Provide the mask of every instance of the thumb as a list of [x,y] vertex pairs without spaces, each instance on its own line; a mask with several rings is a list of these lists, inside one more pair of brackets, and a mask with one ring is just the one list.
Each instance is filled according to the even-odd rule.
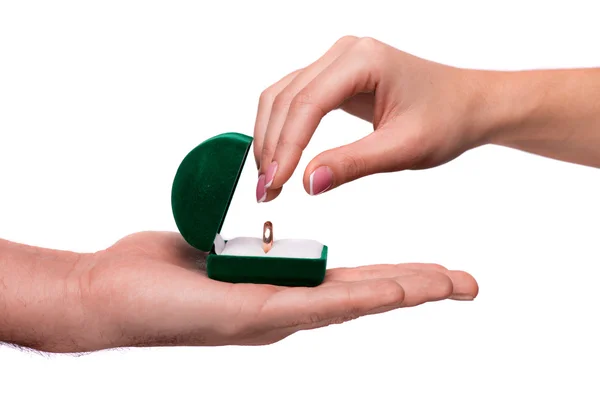
[[399,171],[410,167],[414,159],[410,154],[414,154],[414,149],[409,144],[406,136],[382,127],[369,135],[355,142],[323,152],[314,158],[307,166],[304,176],[304,188],[311,195],[320,194],[347,183],[366,176],[379,173]]

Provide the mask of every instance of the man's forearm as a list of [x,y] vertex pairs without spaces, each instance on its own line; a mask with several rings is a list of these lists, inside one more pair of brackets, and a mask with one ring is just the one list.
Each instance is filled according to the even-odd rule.
[[74,267],[80,260],[80,256],[75,253],[37,248],[14,243],[0,239],[0,341],[11,343],[39,350],[53,351],[75,346],[71,343],[74,339],[72,335],[80,322],[77,298],[80,285],[72,274]]
[[481,72],[481,97],[485,110],[482,123],[486,126],[489,143],[501,145],[560,160],[596,167],[600,167],[600,68],[591,69],[525,71],[517,72]]

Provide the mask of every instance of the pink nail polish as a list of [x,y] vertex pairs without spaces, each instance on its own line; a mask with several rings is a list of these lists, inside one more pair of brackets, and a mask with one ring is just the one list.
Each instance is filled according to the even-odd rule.
[[273,182],[278,166],[277,162],[273,161],[268,168],[265,175],[265,189],[266,189],[270,188]]
[[330,189],[333,183],[333,174],[330,168],[326,166],[321,166],[314,171],[310,176],[310,182],[309,187],[310,191],[310,195],[317,195],[322,193]]
[[265,175],[263,174],[259,177],[256,190],[256,198],[258,203],[262,202],[266,199],[267,195],[265,185]]

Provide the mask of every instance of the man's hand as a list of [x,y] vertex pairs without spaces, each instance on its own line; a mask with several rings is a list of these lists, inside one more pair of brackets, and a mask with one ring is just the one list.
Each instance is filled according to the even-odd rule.
[[[50,255],[51,250],[39,250],[43,256],[35,262],[29,273],[44,275],[56,282],[37,281],[37,287],[30,284],[28,296],[11,285],[18,284],[18,279],[9,279],[21,266],[11,264],[11,260],[27,258],[7,255],[5,244],[0,259],[0,267],[5,289],[0,297],[0,339],[50,352],[83,352],[119,347],[189,345],[260,345],[274,343],[300,330],[312,329],[346,321],[367,315],[444,299],[471,300],[478,294],[477,282],[468,274],[460,271],[449,271],[439,265],[421,264],[377,265],[354,268],[328,269],[323,285],[313,288],[293,288],[251,284],[230,284],[209,279],[203,271],[205,254],[190,247],[177,232],[143,232],[126,237],[107,249],[96,253],[77,256],[68,255],[74,262],[58,268],[60,273],[47,274],[49,266],[44,266],[44,258],[55,260],[63,255]],[[39,292],[45,290],[45,296],[41,302]],[[57,291],[57,296],[48,295],[50,290]],[[28,257],[35,252],[28,248]]]

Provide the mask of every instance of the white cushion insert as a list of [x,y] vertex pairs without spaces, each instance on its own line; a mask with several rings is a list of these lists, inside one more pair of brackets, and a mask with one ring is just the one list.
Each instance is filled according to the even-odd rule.
[[320,258],[323,248],[322,244],[314,240],[292,239],[283,239],[274,241],[272,248],[268,253],[264,253],[262,245],[262,239],[249,237],[240,237],[229,240],[223,245],[219,234],[215,243],[215,250],[217,254],[236,256],[276,257],[291,258],[311,258],[316,259]]

